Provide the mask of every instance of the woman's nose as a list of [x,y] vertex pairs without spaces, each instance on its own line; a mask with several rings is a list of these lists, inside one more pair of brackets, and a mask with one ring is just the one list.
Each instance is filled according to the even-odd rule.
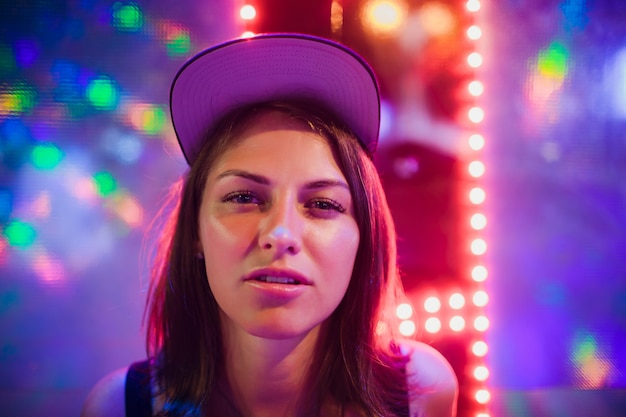
[[259,240],[259,245],[261,249],[274,252],[273,256],[279,256],[285,253],[292,254],[297,254],[301,249],[301,220],[299,218],[296,207],[273,207],[264,222],[260,231]]

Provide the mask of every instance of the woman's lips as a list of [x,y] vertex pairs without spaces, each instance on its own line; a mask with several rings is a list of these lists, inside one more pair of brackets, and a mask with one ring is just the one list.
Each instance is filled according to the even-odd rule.
[[291,300],[301,295],[312,285],[311,281],[301,274],[293,270],[287,269],[261,268],[253,271],[244,278],[244,284],[256,294],[263,299],[274,302],[283,302]]
[[281,268],[259,268],[254,270],[245,277],[244,276],[244,281],[255,281],[261,283],[281,285],[312,285],[311,281],[303,275],[296,271],[291,269]]
[[287,277],[275,276],[263,275],[265,276],[260,276],[255,279],[260,282],[272,283],[283,284],[300,285],[300,281],[293,278]]

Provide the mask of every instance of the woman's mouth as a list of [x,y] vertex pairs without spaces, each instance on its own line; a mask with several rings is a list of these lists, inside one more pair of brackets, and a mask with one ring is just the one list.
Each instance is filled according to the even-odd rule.
[[276,276],[267,275],[263,275],[255,278],[256,281],[264,282],[269,283],[287,284],[294,285],[300,285],[301,283],[300,281],[290,277]]

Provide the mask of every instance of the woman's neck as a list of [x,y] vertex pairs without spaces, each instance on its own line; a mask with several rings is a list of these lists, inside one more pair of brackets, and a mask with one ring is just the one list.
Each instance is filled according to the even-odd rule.
[[253,336],[240,330],[231,330],[225,338],[226,350],[226,375],[234,403],[245,417],[261,417],[268,416],[275,417],[303,415],[299,410],[302,400],[311,396],[311,387],[307,386],[310,367],[314,356],[319,332],[319,326],[304,336],[287,339],[269,339]]

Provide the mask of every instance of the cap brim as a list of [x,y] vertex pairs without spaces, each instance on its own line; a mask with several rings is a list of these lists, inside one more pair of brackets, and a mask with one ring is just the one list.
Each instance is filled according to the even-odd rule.
[[197,155],[207,135],[221,118],[234,109],[246,105],[265,101],[295,98],[306,99],[320,103],[342,120],[354,132],[368,152],[373,153],[377,145],[380,119],[380,102],[378,86],[373,70],[358,54],[341,44],[325,39],[307,35],[293,34],[269,34],[232,40],[208,49],[194,56],[180,69],[173,82],[170,94],[170,108],[173,126],[187,162],[191,164]]

